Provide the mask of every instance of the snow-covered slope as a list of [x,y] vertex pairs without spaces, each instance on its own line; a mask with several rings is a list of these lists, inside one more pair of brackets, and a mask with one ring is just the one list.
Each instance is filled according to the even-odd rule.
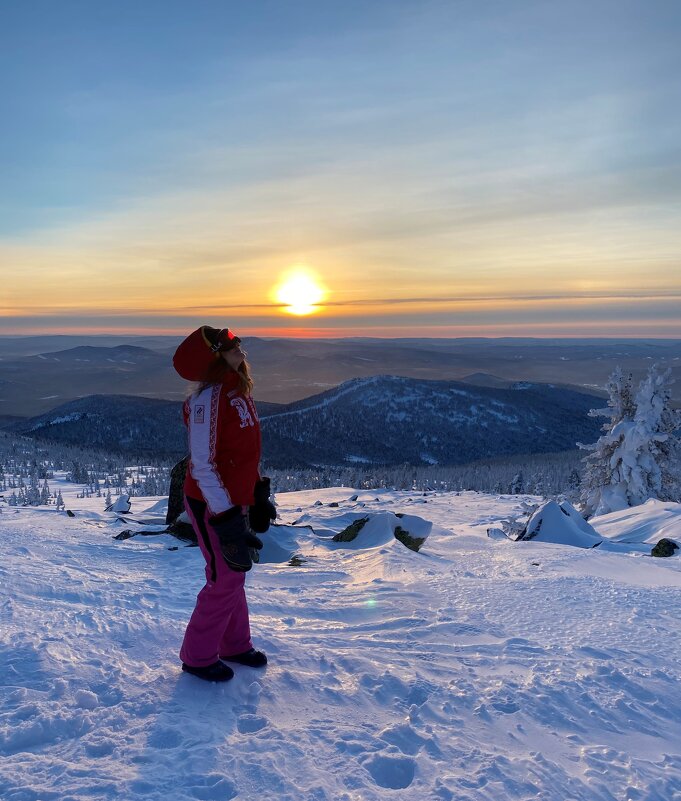
[[[105,799],[317,801],[431,800],[450,801],[673,801],[681,797],[681,664],[678,639],[681,610],[681,558],[655,559],[636,553],[611,553],[540,542],[492,541],[485,530],[519,511],[524,497],[355,491],[341,488],[277,495],[282,526],[272,532],[268,559],[247,576],[254,640],[271,658],[264,672],[237,667],[235,679],[225,685],[208,684],[180,672],[177,650],[204,573],[200,552],[165,535],[114,541],[112,536],[129,525],[102,511],[101,499],[77,500],[62,490],[75,519],[45,508],[0,510],[0,797],[5,801]],[[387,535],[391,513],[403,513],[433,529],[419,554]],[[366,515],[377,521],[365,542],[333,543],[329,537],[349,520]],[[133,513],[144,519],[163,510],[157,499],[133,499]],[[599,534],[617,538],[617,521],[597,521]],[[665,530],[681,511],[666,504]],[[658,509],[639,509],[640,523]]]
[[596,517],[591,520],[599,533],[615,542],[624,543],[655,543],[664,537],[681,541],[681,518],[679,514],[679,504],[651,499],[642,505]]

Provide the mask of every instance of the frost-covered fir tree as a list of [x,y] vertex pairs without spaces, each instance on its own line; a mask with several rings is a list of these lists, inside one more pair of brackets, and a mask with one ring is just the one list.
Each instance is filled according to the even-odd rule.
[[580,488],[582,479],[580,474],[577,469],[573,469],[570,473],[568,480],[568,487],[572,492],[576,492]]
[[584,513],[587,517],[604,514],[640,504],[651,498],[666,500],[677,500],[680,485],[678,429],[681,422],[678,413],[670,408],[671,370],[660,373],[655,365],[639,386],[637,394],[633,397],[631,377],[624,379],[619,368],[613,373],[607,386],[610,397],[607,410],[595,410],[590,414],[610,417],[609,422],[604,425],[604,433],[594,446],[582,446],[592,451],[585,459],[586,468],[581,491]]
[[47,505],[50,503],[51,493],[47,480],[45,478],[42,488],[40,492],[40,503],[43,505]]
[[681,501],[681,444],[679,438],[681,423],[681,413],[671,408],[671,386],[673,382],[670,369],[660,372],[655,365],[640,386],[636,399],[637,407],[633,426],[626,432],[622,448],[622,473],[627,482],[630,505],[637,505],[652,497],[667,501]]
[[30,475],[30,483],[26,493],[26,501],[28,505],[41,505],[42,502],[41,497],[41,492],[38,481],[38,472],[34,466]]
[[509,486],[508,492],[513,495],[522,494],[524,491],[524,477],[521,469],[513,478]]
[[581,448],[592,452],[583,460],[585,467],[581,483],[580,494],[583,514],[588,518],[596,514],[603,514],[613,510],[612,487],[619,484],[619,475],[611,460],[623,437],[625,427],[633,421],[636,409],[633,388],[633,380],[631,374],[624,376],[620,367],[616,367],[605,386],[609,394],[608,408],[591,410],[588,416],[595,417],[600,416],[608,418],[602,427],[603,433],[597,442],[591,445],[577,444]]

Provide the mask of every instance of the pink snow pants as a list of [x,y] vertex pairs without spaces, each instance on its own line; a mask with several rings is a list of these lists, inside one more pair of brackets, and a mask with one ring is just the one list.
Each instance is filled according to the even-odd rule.
[[214,663],[221,657],[242,653],[252,648],[248,608],[244,589],[245,573],[234,571],[228,567],[221,554],[218,536],[208,522],[209,513],[206,503],[185,496],[185,505],[198,539],[199,546],[206,562],[206,584],[198,594],[196,605],[187,627],[180,653],[181,661],[193,667],[203,667]]

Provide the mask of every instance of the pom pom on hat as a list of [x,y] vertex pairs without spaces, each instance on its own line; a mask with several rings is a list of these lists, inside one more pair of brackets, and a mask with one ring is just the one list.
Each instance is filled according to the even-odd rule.
[[173,358],[173,365],[177,373],[187,381],[201,381],[205,379],[210,368],[220,356],[220,352],[228,349],[239,344],[241,340],[227,328],[219,330],[208,326],[202,326],[190,334],[178,347]]

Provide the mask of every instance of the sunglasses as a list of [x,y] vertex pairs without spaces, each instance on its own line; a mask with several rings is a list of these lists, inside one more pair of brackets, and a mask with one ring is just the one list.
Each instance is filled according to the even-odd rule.
[[230,351],[238,347],[241,343],[241,339],[230,331],[229,329],[222,329],[217,336],[217,341],[210,348],[214,353]]
[[219,351],[224,353],[235,349],[241,345],[241,339],[235,335],[234,337],[225,343],[220,345]]

